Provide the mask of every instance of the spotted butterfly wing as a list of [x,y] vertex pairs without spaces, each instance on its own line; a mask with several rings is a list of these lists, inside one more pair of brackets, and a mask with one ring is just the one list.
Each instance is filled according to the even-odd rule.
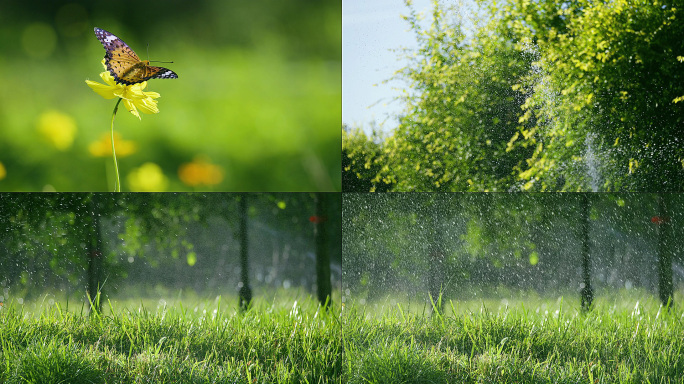
[[105,59],[105,63],[107,68],[117,83],[121,84],[130,85],[156,78],[164,79],[167,78],[178,78],[177,74],[167,68],[151,66],[149,60],[140,60],[136,54],[126,43],[116,36],[105,30],[96,27],[94,30],[96,36],[106,50]]

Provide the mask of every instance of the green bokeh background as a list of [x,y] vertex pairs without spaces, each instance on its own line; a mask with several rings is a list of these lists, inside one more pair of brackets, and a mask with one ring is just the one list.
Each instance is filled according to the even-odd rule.
[[[273,191],[340,191],[341,187],[341,0],[234,1],[208,0],[192,1],[172,1],[62,2],[3,2],[0,9],[0,191],[111,191],[113,187],[112,157],[94,157],[87,146],[109,134],[111,114],[117,99],[106,100],[86,86],[85,79],[101,82],[102,61],[105,51],[92,31],[95,26],[108,30],[124,40],[143,59],[148,59],[174,62],[162,65],[178,73],[178,80],[150,79],[146,91],[159,92],[159,114],[143,115],[140,121],[120,106],[113,128],[124,140],[135,142],[137,152],[118,159],[123,191],[137,188],[129,182],[130,174],[148,162],[158,165],[166,180],[158,190]],[[42,114],[53,110],[73,119],[76,129],[72,144],[58,149],[38,127]],[[223,180],[217,185],[190,186],[180,182],[178,168],[198,157],[222,168]]]

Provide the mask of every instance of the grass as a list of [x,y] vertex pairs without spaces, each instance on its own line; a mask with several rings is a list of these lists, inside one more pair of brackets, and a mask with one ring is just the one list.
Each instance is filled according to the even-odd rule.
[[20,305],[15,302],[6,302],[0,310],[0,383],[260,383],[339,383],[341,374],[341,330],[339,309],[324,310],[311,298],[287,304],[255,300],[254,305],[246,313],[240,313],[219,299],[185,307],[181,301],[172,306],[162,305],[152,310],[140,305],[108,302],[104,306],[102,313],[89,315],[82,305],[75,310],[59,303],[47,304],[32,312],[24,311],[31,305]]
[[[436,305],[434,311],[415,311],[398,305],[369,313],[356,303],[348,303],[343,310],[343,382],[351,383],[682,383],[684,378],[684,315],[680,307],[667,311],[659,306],[655,298],[628,296],[622,293],[597,297],[595,308],[588,313],[581,312],[574,296],[571,301],[542,299],[529,303],[515,302],[505,305],[499,300],[491,301],[488,307],[485,301],[449,302],[443,307]],[[479,310],[472,309],[479,304]]]

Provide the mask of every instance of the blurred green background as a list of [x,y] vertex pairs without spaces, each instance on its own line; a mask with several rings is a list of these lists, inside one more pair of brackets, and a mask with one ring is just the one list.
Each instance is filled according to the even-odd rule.
[[159,114],[141,114],[141,121],[120,106],[114,125],[122,191],[340,191],[341,187],[341,0],[238,1],[234,0],[170,1],[124,1],[113,2],[67,1],[40,2],[39,7],[31,2],[2,2],[0,10],[0,191],[111,191],[115,185],[109,138],[111,115],[117,99],[106,100],[87,87],[85,79],[101,82],[102,62],[105,50],[92,32],[96,26],[112,32],[126,42],[143,60],[147,58],[174,64],[157,64],[174,70],[180,78],[149,80],[146,91],[159,92]]

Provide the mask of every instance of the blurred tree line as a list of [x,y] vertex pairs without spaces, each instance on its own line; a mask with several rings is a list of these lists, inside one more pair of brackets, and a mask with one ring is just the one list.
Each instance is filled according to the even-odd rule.
[[389,294],[423,300],[428,292],[435,298],[442,291],[448,298],[469,299],[499,291],[536,291],[540,294],[581,293],[587,307],[591,305],[594,288],[629,289],[640,287],[655,292],[665,292],[664,302],[672,298],[673,266],[675,283],[684,281],[684,231],[681,226],[684,195],[630,194],[566,194],[546,193],[512,194],[432,193],[428,194],[345,194],[343,198],[343,290],[349,290],[356,299],[377,299]]
[[[48,194],[24,193],[20,194],[0,194],[0,256],[1,285],[13,296],[29,298],[52,290],[62,290],[67,297],[75,294],[80,300],[86,289],[93,298],[99,289],[112,293],[132,287],[139,293],[150,293],[157,289],[189,289],[200,293],[240,292],[242,300],[251,297],[250,283],[259,288],[299,288],[315,293],[317,286],[322,302],[331,292],[330,264],[341,265],[340,241],[340,216],[341,202],[339,194],[313,193],[251,194],[224,193],[136,194],[86,193]],[[339,266],[333,276],[334,284],[339,284]]]
[[390,136],[374,141],[356,128],[344,127],[343,144],[345,191],[579,191],[680,191],[684,189],[684,148],[679,141],[683,134],[684,111],[680,102],[684,99],[684,26],[680,22],[684,8],[682,2],[653,2],[630,0],[605,2],[583,1],[538,1],[514,0],[491,2],[482,0],[471,21],[464,20],[467,10],[435,1],[430,28],[422,29],[413,8],[406,18],[420,46],[406,55],[410,63],[396,75],[407,82],[409,91],[404,93],[405,113],[397,117],[400,125]]
[[[171,0],[163,3],[126,0],[118,1],[114,7],[111,3],[101,3],[82,0],[44,2],[38,7],[28,2],[11,2],[4,5],[0,18],[4,27],[0,32],[0,43],[4,53],[21,54],[21,39],[16,38],[19,29],[27,22],[42,22],[53,26],[63,36],[82,36],[83,29],[92,32],[94,20],[111,20],[142,36],[153,36],[161,31],[169,38],[182,38],[191,37],[195,45],[207,48],[224,47],[228,44],[237,47],[249,47],[261,43],[264,37],[280,36],[280,42],[286,44],[287,58],[315,57],[337,61],[341,60],[341,52],[338,46],[330,44],[330,40],[340,37],[341,29],[332,22],[340,23],[341,3],[334,1],[290,0],[278,2],[260,0],[248,2],[233,0],[224,1],[214,0],[185,1]],[[63,55],[71,54],[67,48],[56,53]],[[177,34],[191,32],[193,36],[181,36]]]

